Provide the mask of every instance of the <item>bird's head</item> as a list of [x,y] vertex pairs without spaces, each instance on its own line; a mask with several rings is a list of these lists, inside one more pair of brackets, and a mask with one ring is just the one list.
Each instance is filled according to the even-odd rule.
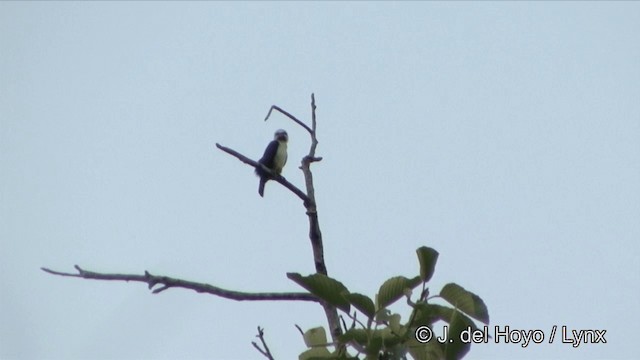
[[278,141],[282,141],[287,142],[288,140],[288,135],[286,131],[282,129],[280,129],[276,131],[274,135],[274,139]]

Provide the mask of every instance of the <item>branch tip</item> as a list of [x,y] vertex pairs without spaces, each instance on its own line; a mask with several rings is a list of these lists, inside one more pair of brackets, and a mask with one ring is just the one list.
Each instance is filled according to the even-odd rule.
[[311,134],[313,133],[312,129],[294,116],[276,105],[272,105],[265,119],[265,121],[269,118],[271,114],[274,109],[278,111],[302,127],[308,132]]
[[273,356],[270,351],[268,347],[264,338],[264,329],[259,326],[257,327],[258,333],[257,338],[259,338],[261,343],[262,343],[262,348],[254,341],[252,341],[252,345],[264,356],[268,359],[270,360],[274,360]]
[[157,294],[170,288],[170,286],[168,285],[166,285],[162,287],[154,290],[152,292],[153,294]]
[[303,158],[303,163],[308,163],[319,162],[323,160],[323,157],[310,156],[308,155]]

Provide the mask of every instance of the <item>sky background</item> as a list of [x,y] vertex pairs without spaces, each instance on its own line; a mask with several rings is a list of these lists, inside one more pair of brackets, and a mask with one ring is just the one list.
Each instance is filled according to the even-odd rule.
[[281,115],[262,121],[274,103],[309,122],[311,92],[316,95],[320,162],[312,166],[328,271],[353,291],[373,296],[389,276],[418,274],[415,249],[425,244],[441,254],[431,284],[432,294],[453,281],[484,298],[493,325],[549,333],[553,324],[574,329],[605,329],[607,343],[572,347],[559,341],[526,347],[515,344],[475,344],[466,359],[631,359],[637,357],[640,281],[640,2],[271,3],[165,2],[0,2],[0,359],[261,359],[251,345],[258,325],[265,328],[268,343],[277,359],[293,359],[306,348],[293,324],[306,328],[327,325],[321,307],[310,303],[256,303],[236,302],[177,288],[152,296],[144,284],[103,282],[57,277],[40,271],[41,266],[71,272],[75,263],[89,270],[140,274],[147,271],[244,291],[300,291],[285,272],[314,272],[305,213],[298,199],[278,184],[268,183],[264,200],[257,195],[258,180],[249,167],[213,147],[217,141],[257,160],[277,128],[287,129],[290,139],[286,179],[303,188],[302,173],[296,168],[310,146],[307,133]]

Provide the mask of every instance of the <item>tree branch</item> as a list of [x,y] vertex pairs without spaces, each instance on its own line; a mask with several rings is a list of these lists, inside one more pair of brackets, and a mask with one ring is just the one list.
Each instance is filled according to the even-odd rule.
[[273,110],[276,110],[288,117],[293,121],[300,125],[302,127],[308,132],[313,135],[313,130],[301,121],[299,120],[294,116],[286,111],[275,105],[272,105],[266,117],[265,116],[265,120],[266,122],[269,118]]
[[[318,143],[316,132],[317,125],[315,97],[313,93],[311,95],[311,128],[288,112],[276,105],[272,105],[265,119],[268,120],[274,110],[278,111],[302,127],[310,134],[311,142],[309,153],[302,158],[300,169],[302,170],[305,180],[306,192],[304,203],[309,221],[309,238],[311,242],[316,272],[327,275],[327,270],[324,258],[323,243],[319,224],[312,173],[310,167],[311,163],[321,161],[323,157],[316,157],[315,154]],[[336,308],[326,303],[322,302],[334,342],[337,342],[338,338],[342,333],[338,315]],[[246,163],[255,166],[255,165],[242,159],[235,154],[228,152]],[[301,199],[302,196],[296,193]]]
[[258,326],[257,331],[258,329],[258,335],[256,335],[260,340],[262,344],[262,349],[254,340],[251,344],[263,355],[268,359],[270,360],[274,360],[274,358],[269,349],[264,338],[264,329]]
[[[301,126],[309,132],[311,140],[309,152],[302,160],[300,168],[304,175],[306,190],[306,195],[309,201],[305,203],[306,211],[309,222],[309,238],[311,242],[316,272],[326,275],[328,274],[324,258],[323,242],[318,219],[318,215],[315,197],[315,191],[313,183],[313,176],[310,167],[311,163],[322,160],[321,156],[316,158],[315,153],[318,143],[316,132],[317,127],[315,97],[313,93],[311,95],[311,118],[312,124],[311,128],[286,111],[275,105],[271,107],[265,121],[269,118],[273,110],[277,110]],[[325,303],[321,303],[326,314],[333,340],[337,343],[338,339],[342,332],[337,311],[335,307]]]
[[223,146],[216,142],[216,147],[221,150],[237,158],[241,161],[255,168],[260,167],[264,170],[271,175],[271,179],[281,184],[298,196],[302,200],[305,205],[309,203],[309,199],[305,193],[289,182],[282,176],[274,173],[267,167],[249,158],[230,148]]
[[[302,293],[244,292],[228,290],[208,284],[161,276],[153,275],[146,271],[144,275],[128,274],[102,273],[84,270],[75,264],[76,273],[71,273],[56,271],[43,267],[42,270],[50,274],[61,276],[97,280],[120,281],[132,281],[146,283],[154,295],[171,288],[182,288],[238,301],[305,301],[318,302],[323,306],[330,328],[334,343],[338,343],[338,339],[342,332],[336,308],[309,293]],[[311,163],[321,161],[323,157],[316,157],[315,153],[318,142],[316,135],[316,109],[314,93],[311,97],[312,119],[312,127],[308,126],[294,116],[275,105],[271,107],[264,121],[269,118],[273,110],[280,112],[302,127],[310,134],[311,142],[309,153],[302,158],[300,169],[302,170],[305,180],[306,194],[280,175],[274,173],[268,168],[234,150],[216,143],[217,148],[235,157],[241,161],[255,168],[259,167],[270,175],[270,178],[284,186],[296,195],[303,201],[309,221],[309,236],[312,247],[316,272],[327,275],[327,271],[324,259],[322,237],[319,225],[312,174],[310,168]],[[269,359],[273,358],[265,342],[263,329],[258,328],[258,338],[262,341],[263,349],[258,346],[256,342],[251,342],[261,353]]]
[[315,191],[313,181],[313,177],[310,166],[312,159],[316,159],[315,154],[316,148],[318,143],[316,135],[316,116],[315,112],[316,108],[314,93],[311,97],[312,123],[312,130],[310,134],[311,140],[311,144],[308,155],[303,158],[300,169],[302,170],[305,180],[306,192],[310,202],[307,208],[307,213],[309,220],[309,235],[313,250],[315,266],[317,272],[327,275],[327,271],[324,258],[322,235],[320,229],[315,198]]
[[[312,247],[316,272],[326,275],[328,274],[324,258],[323,242],[319,224],[318,215],[315,197],[315,192],[313,180],[313,175],[310,168],[311,163],[322,159],[315,156],[316,149],[318,144],[316,133],[317,129],[315,96],[312,92],[311,97],[311,116],[312,124],[310,133],[311,141],[309,152],[302,160],[300,169],[302,170],[305,179],[306,193],[310,201],[306,207],[307,209],[306,213],[309,221],[309,236]],[[336,308],[326,303],[322,303],[329,325],[333,341],[337,343],[342,332],[338,315]]]
[[[244,292],[229,290],[218,287],[208,284],[195,282],[164,276],[151,275],[147,270],[144,275],[126,274],[102,273],[84,270],[75,264],[76,273],[69,273],[52,270],[44,267],[40,269],[54,275],[87,279],[119,281],[132,281],[146,283],[154,295],[170,288],[180,288],[189,289],[201,293],[206,293],[228,299],[239,301],[306,301],[319,302],[319,299],[313,295],[308,293],[270,292]],[[161,285],[159,288],[153,289],[156,285]]]

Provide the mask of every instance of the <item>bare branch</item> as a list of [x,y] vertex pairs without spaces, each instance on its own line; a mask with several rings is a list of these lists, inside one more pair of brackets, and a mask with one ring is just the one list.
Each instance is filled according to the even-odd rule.
[[[319,299],[313,295],[308,293],[280,292],[253,292],[253,293],[228,290],[208,284],[195,282],[163,276],[153,275],[146,271],[144,275],[128,274],[100,273],[85,270],[76,265],[74,266],[78,273],[69,273],[51,270],[43,267],[42,270],[48,273],[60,276],[99,280],[124,281],[128,282],[132,281],[146,283],[154,295],[170,288],[180,288],[189,289],[201,293],[206,293],[228,299],[239,301],[306,301],[319,302]],[[156,285],[162,285],[159,288],[152,290]]]
[[312,143],[309,154],[309,157],[312,158],[315,156],[315,151],[318,144],[318,141],[316,135],[317,122],[316,119],[316,112],[315,97],[313,93],[311,95],[311,99],[312,121],[312,132],[311,130],[312,138]]
[[237,158],[241,161],[255,168],[260,167],[264,170],[271,175],[271,179],[281,184],[291,191],[301,199],[305,205],[310,201],[306,194],[295,186],[286,180],[283,176],[276,174],[269,168],[249,158],[230,148],[223,146],[216,142],[216,147],[221,150]]
[[[312,126],[309,132],[310,133],[311,141],[309,152],[302,160],[300,167],[304,175],[307,198],[311,201],[306,205],[306,213],[308,217],[309,225],[309,237],[312,247],[316,272],[326,275],[328,274],[324,258],[323,242],[319,224],[318,216],[315,197],[315,191],[313,181],[313,175],[310,168],[311,163],[323,159],[315,155],[318,143],[316,131],[317,129],[315,96],[312,92],[311,97],[311,112]],[[333,340],[337,343],[339,337],[342,333],[340,322],[336,308],[326,303],[321,303],[324,309],[330,329]]]
[[254,340],[251,344],[263,355],[268,359],[270,360],[274,360],[274,358],[271,353],[264,339],[264,329],[258,326],[258,335],[256,335],[260,340],[262,344],[262,349]]
[[[310,168],[311,163],[321,161],[323,157],[316,157],[315,154],[318,143],[316,132],[317,125],[316,112],[315,96],[311,93],[311,120],[312,124],[311,128],[285,110],[276,105],[272,105],[265,119],[268,120],[274,110],[280,112],[305,129],[310,134],[311,142],[309,153],[302,158],[300,169],[302,170],[305,179],[306,193],[304,203],[309,221],[309,237],[311,242],[316,272],[327,275],[327,269],[325,264],[322,237],[318,220],[318,216],[315,198],[315,192],[313,182],[313,177]],[[336,308],[326,303],[321,303],[325,311],[331,330],[332,337],[335,343],[342,333],[340,322]],[[245,163],[250,163],[240,158]],[[237,154],[229,153],[237,157]]]
[[265,116],[265,121],[267,121],[271,114],[273,110],[276,110],[288,117],[306,130],[311,134],[313,134],[313,133],[312,129],[308,127],[308,126],[291,114],[286,111],[275,105],[272,105],[266,117]]
[[[313,183],[313,176],[310,167],[311,163],[322,158],[316,158],[315,153],[318,142],[316,134],[316,116],[315,111],[316,107],[314,94],[311,95],[312,123],[312,128],[310,133],[311,141],[309,152],[302,160],[300,168],[302,170],[305,180],[306,194],[310,202],[306,207],[309,220],[309,236],[312,247],[316,272],[327,275],[327,271],[324,258],[322,237],[319,224],[315,198],[315,191]],[[336,325],[338,320],[336,311]]]
[[[324,159],[321,157],[314,157],[306,156],[303,158],[303,162],[309,163],[322,161]],[[299,168],[302,169],[302,167]]]

